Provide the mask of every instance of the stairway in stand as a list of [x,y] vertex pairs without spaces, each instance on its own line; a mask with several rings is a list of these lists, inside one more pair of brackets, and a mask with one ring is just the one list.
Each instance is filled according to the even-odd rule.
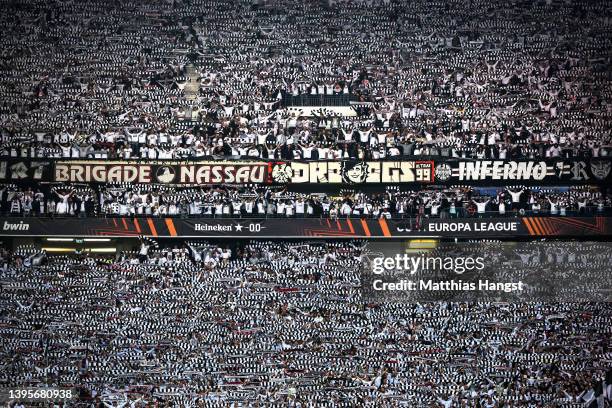
[[191,64],[187,66],[186,74],[189,79],[187,84],[184,89],[186,99],[189,101],[195,101],[199,93],[200,83],[198,79],[199,75],[197,70],[194,65]]

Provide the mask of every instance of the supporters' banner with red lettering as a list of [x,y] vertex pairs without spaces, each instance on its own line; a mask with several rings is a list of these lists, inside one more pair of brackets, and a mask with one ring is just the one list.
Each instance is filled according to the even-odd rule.
[[612,217],[537,217],[426,219],[421,223],[408,219],[374,219],[276,218],[263,219],[255,218],[188,218],[59,218],[53,219],[40,217],[14,218],[0,218],[0,230],[4,236],[57,236],[80,237],[104,236],[113,237],[136,237],[141,235],[164,238],[178,237],[201,238],[212,237],[235,238],[299,238],[303,237],[324,238],[406,238],[410,237],[451,238],[457,237],[466,238],[559,237],[591,238],[612,236]]

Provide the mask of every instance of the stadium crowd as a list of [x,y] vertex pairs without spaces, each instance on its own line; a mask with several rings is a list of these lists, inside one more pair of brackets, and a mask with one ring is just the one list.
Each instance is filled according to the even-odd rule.
[[[144,2],[15,0],[3,2],[0,60],[0,158],[145,159],[251,158],[320,160],[454,157],[476,159],[612,157],[612,58],[612,2],[552,0],[412,0],[152,0]],[[142,238],[139,249],[120,251],[115,258],[92,254],[50,255],[31,244],[12,251],[0,246],[0,387],[53,386],[78,387],[82,400],[108,408],[152,406],[426,407],[607,406],[612,399],[610,348],[610,302],[459,302],[383,303],[364,298],[362,272],[369,251],[366,242],[178,242],[166,248]],[[413,191],[396,188],[308,193],[289,188],[210,186],[39,184],[0,184],[1,216],[100,217],[355,217],[392,218],[547,215],[609,215],[612,207],[610,192],[588,187],[504,186],[483,188],[460,186],[434,187]],[[586,271],[584,286],[609,281],[612,254],[605,244],[529,243],[532,249],[514,250],[514,258],[500,272],[551,275],[555,263]],[[472,249],[481,256],[497,258],[495,247],[477,243]]]
[[[296,407],[325,406],[499,407],[504,406],[605,406],[612,397],[612,375],[609,350],[610,309],[608,303],[478,302],[375,303],[362,297],[360,269],[369,253],[365,242],[249,242],[233,247],[211,242],[188,242],[161,248],[150,240],[143,240],[138,250],[120,252],[114,259],[93,255],[49,255],[30,248],[13,253],[3,249],[0,253],[0,338],[0,384],[11,387],[56,386],[80,388],[81,401],[108,407],[166,405],[186,407],[256,404]],[[611,253],[600,245],[563,243],[563,251],[554,243],[535,243],[513,255],[514,272],[524,270],[527,275],[567,261],[576,268],[610,274]],[[476,255],[495,255],[496,250],[488,244],[473,247]]]
[[211,186],[207,187],[170,187],[165,185],[143,184],[91,186],[85,185],[43,185],[33,188],[9,184],[0,186],[0,214],[10,216],[76,216],[80,217],[103,216],[228,217],[256,217],[395,218],[422,216],[449,218],[471,216],[501,216],[540,215],[564,216],[568,215],[585,216],[610,214],[612,203],[608,194],[595,188],[576,187],[568,188],[517,187],[491,188],[451,187],[410,191],[402,191],[397,187],[388,187],[379,193],[368,193],[347,189],[335,193],[307,193],[256,187]]
[[[606,0],[575,2],[549,0],[530,2],[450,1],[420,0],[413,2],[322,1],[305,3],[295,0],[256,3],[248,0],[117,2],[93,0],[78,2],[33,1],[7,3],[0,20],[5,29],[0,60],[0,155],[10,157],[71,157],[173,159],[212,156],[243,156],[267,158],[337,159],[342,158],[382,159],[401,155],[488,158],[547,157],[594,157],[611,156],[610,119],[612,112],[609,48],[612,7]],[[321,109],[312,116],[288,105],[301,97],[321,101],[317,106],[329,106],[339,95],[354,102],[356,116]]]

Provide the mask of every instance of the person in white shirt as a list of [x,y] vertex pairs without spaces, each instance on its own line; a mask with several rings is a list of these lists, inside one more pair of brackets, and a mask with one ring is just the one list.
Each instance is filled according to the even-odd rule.
[[230,202],[224,202],[222,205],[222,215],[227,218],[230,217],[232,210],[232,206],[231,208]]
[[304,144],[300,144],[299,146],[301,147],[303,159],[308,160],[312,159],[312,154],[315,148],[315,146],[311,144],[306,145]]
[[301,198],[299,198],[295,203],[295,212],[296,216],[301,218],[304,216],[305,210],[305,203],[303,199]]
[[340,208],[340,215],[345,217],[349,217],[351,214],[352,210],[351,206],[347,200],[345,200],[342,204]]
[[253,215],[254,205],[254,201],[252,200],[246,200],[244,204],[245,212],[247,216],[249,216]]
[[232,205],[233,215],[239,217],[241,216],[242,202],[240,199],[237,199],[232,201]]
[[472,200],[472,202],[476,205],[477,209],[477,213],[479,217],[483,217],[486,213],[486,208],[488,204],[490,201],[490,199],[488,199],[484,201],[480,201]]
[[547,199],[550,205],[550,215],[557,215],[558,213],[559,207],[559,203],[555,201],[554,201],[549,197],[547,197]]
[[524,188],[519,191],[514,191],[509,189],[505,190],[509,193],[512,199],[512,204],[511,209],[516,209],[520,208],[520,198],[524,191]]
[[217,201],[214,205],[214,213],[215,217],[222,217],[223,215],[223,204],[221,201]]
[[400,153],[399,149],[395,146],[394,146],[390,148],[389,149],[387,153],[389,157],[398,156],[400,155]]
[[504,200],[502,199],[504,198],[498,198],[498,213],[501,215],[505,215],[506,211],[506,205]]
[[294,203],[292,200],[288,200],[285,205],[285,212],[287,217],[293,217],[295,213],[295,210]]
[[263,200],[259,199],[257,202],[256,206],[257,208],[257,214],[260,216],[264,216],[266,213],[266,206]]
[[309,217],[314,215],[314,207],[311,201],[312,200],[308,200],[306,206],[306,213]]
[[285,214],[285,210],[286,206],[284,201],[283,200],[279,200],[278,205],[277,203],[276,214],[279,216],[284,216]]
[[558,145],[555,144],[547,149],[545,155],[545,157],[550,158],[555,158],[560,157],[561,151],[561,150]]
[[151,245],[148,241],[142,240],[141,243],[139,251],[139,259],[141,263],[145,262],[147,260],[149,251]]

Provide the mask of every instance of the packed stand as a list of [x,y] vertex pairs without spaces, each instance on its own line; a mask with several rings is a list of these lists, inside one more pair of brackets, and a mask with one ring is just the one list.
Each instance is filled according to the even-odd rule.
[[309,217],[338,218],[411,218],[418,217],[449,218],[479,216],[511,216],[534,215],[569,216],[600,216],[610,214],[612,203],[608,194],[595,188],[582,187],[564,188],[528,188],[524,187],[486,188],[481,189],[464,186],[454,186],[442,188],[403,191],[396,187],[387,187],[384,192],[368,193],[343,188],[335,193],[308,193],[258,187],[234,187],[224,186],[192,187],[171,187],[163,185],[144,184],[92,186],[74,185],[43,185],[33,188],[6,184],[0,186],[0,214],[7,216],[94,217],[140,216],[159,217],[221,217],[230,218],[253,217],[267,218],[274,217],[301,218]]
[[[610,309],[607,303],[379,303],[365,302],[361,294],[360,269],[368,250],[363,242],[251,242],[239,247],[207,242],[186,242],[162,249],[150,241],[142,241],[140,248],[118,254],[114,259],[81,255],[45,256],[28,262],[4,249],[0,253],[1,359],[0,381],[5,388],[47,385],[79,388],[82,400],[107,406],[148,406],[157,404],[179,406],[227,406],[233,403],[293,406],[468,406],[572,406],[609,401],[612,396],[609,345]],[[602,252],[584,265],[611,265],[610,252]],[[530,274],[534,267],[529,259],[524,266]],[[572,242],[562,246],[572,252]]]
[[[421,0],[414,2],[321,1],[306,5],[296,0],[273,2],[214,0],[132,3],[112,3],[96,1],[50,3],[41,0],[7,3],[0,20],[5,28],[0,59],[0,155],[8,157],[158,159],[242,156],[264,158],[336,159],[341,158],[382,159],[403,155],[481,158],[611,157],[610,130],[612,111],[609,50],[611,46],[612,6],[609,1],[565,2],[550,0],[532,2],[448,1]],[[334,98],[353,101],[356,116],[343,116],[326,109],[309,116],[286,104],[302,96],[325,103]]]

